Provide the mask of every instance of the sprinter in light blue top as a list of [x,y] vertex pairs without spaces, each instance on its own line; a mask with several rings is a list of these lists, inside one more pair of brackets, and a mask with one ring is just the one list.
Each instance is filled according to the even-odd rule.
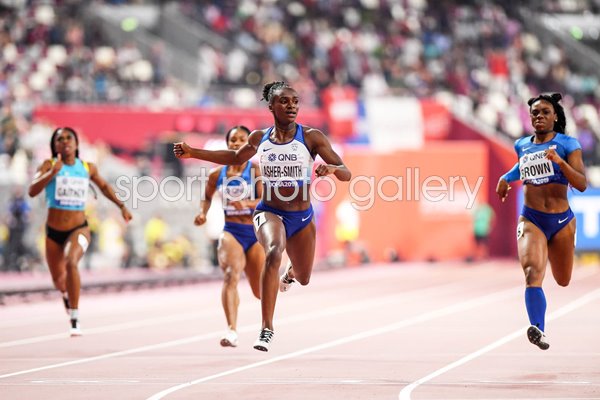
[[[216,191],[220,191],[223,202],[223,208],[225,215],[225,225],[218,241],[217,252],[218,263],[223,273],[223,284],[221,292],[222,304],[228,326],[225,333],[220,340],[220,345],[226,347],[238,347],[237,319],[239,302],[238,283],[244,271],[255,298],[260,298],[260,277],[264,266],[265,258],[264,250],[257,240],[253,227],[252,216],[256,205],[262,194],[262,185],[256,178],[260,177],[259,167],[250,161],[240,165],[222,166],[213,169],[210,173],[200,205],[201,210],[194,220],[195,225],[200,226],[206,222],[206,217]],[[238,150],[248,142],[250,131],[247,127],[240,125],[230,129],[225,136],[228,150]]]
[[[89,180],[89,164],[76,157],[73,165],[64,164],[58,173],[48,184],[45,189],[47,206],[49,208],[64,210],[69,210],[84,211],[88,194]],[[52,165],[56,164],[56,158],[52,158]]]
[[549,344],[545,331],[545,322],[546,300],[542,287],[546,266],[549,260],[554,279],[561,286],[567,286],[571,279],[575,246],[575,217],[569,206],[567,195],[568,185],[582,192],[587,188],[587,183],[580,144],[577,140],[564,134],[566,125],[564,109],[559,103],[562,97],[558,92],[553,94],[542,94],[528,101],[531,121],[535,134],[517,140],[514,147],[519,161],[513,168],[499,179],[496,191],[500,199],[504,202],[510,189],[509,182],[521,179],[524,184],[524,205],[517,226],[517,238],[519,258],[526,279],[525,304],[531,326],[527,329],[527,336],[530,342],[543,350],[549,349]]
[[78,264],[88,247],[90,240],[90,233],[84,210],[88,194],[88,188],[92,181],[107,198],[120,207],[123,218],[128,222],[132,217],[122,201],[117,198],[113,189],[99,174],[97,168],[94,164],[83,161],[79,158],[79,140],[74,129],[67,127],[55,129],[50,140],[52,158],[44,161],[38,169],[29,188],[29,195],[33,197],[45,190],[48,209],[46,224],[46,240],[45,244],[46,258],[52,277],[55,288],[62,292],[64,305],[70,317],[70,336],[78,336],[82,334],[79,321],[78,306],[80,291],[80,278],[78,270]]
[[[174,154],[180,158],[195,158],[227,165],[240,165],[258,154],[263,184],[262,201],[257,205],[253,220],[256,234],[266,253],[266,260],[261,282],[262,328],[253,348],[262,351],[268,351],[273,339],[273,318],[278,286],[280,291],[286,291],[295,280],[304,285],[308,284],[312,272],[316,243],[316,230],[310,196],[310,187],[313,161],[317,155],[325,162],[315,168],[315,175],[319,177],[333,175],[342,181],[349,181],[352,175],[321,130],[298,124],[296,120],[300,107],[298,92],[284,82],[279,81],[266,84],[263,88],[263,99],[267,101],[269,110],[275,119],[273,128],[253,131],[245,145],[236,151],[229,150],[213,151],[193,148],[183,142],[174,144]],[[291,261],[284,273],[278,278],[284,250]]]

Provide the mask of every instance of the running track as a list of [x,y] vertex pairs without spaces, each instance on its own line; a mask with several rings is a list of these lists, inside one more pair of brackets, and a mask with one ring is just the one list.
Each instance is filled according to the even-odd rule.
[[296,286],[278,297],[275,320],[275,338],[270,352],[262,353],[251,348],[259,330],[260,303],[252,298],[246,281],[240,283],[241,304],[239,314],[240,347],[222,349],[218,343],[225,324],[220,304],[220,282],[208,282],[194,285],[122,293],[83,295],[81,306],[83,338],[67,338],[68,321],[59,299],[0,307],[0,399],[215,399],[219,400],[258,399],[310,400],[339,399],[494,399],[600,399],[600,268],[590,266],[575,268],[573,283],[567,288],[558,287],[548,271],[544,288],[548,299],[547,330],[552,347],[544,352],[529,344],[524,334],[527,323],[523,302],[523,276],[516,262],[479,264],[395,264],[314,272],[311,284],[305,287]]

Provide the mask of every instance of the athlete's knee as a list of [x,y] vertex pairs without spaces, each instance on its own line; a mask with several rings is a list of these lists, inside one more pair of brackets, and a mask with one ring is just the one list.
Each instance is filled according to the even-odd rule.
[[570,276],[566,277],[559,277],[555,279],[558,285],[564,287],[568,286],[570,282],[571,278]]
[[67,257],[66,262],[66,269],[68,273],[72,272],[77,271],[79,261],[77,258],[73,257]]
[[266,262],[266,267],[274,267],[279,268],[282,258],[283,250],[284,250],[283,246],[277,245],[271,245],[265,250]]
[[223,268],[224,276],[224,283],[227,285],[235,285],[239,282],[240,276],[240,272],[235,269],[235,268],[231,266],[226,266],[228,267]]
[[310,276],[299,276],[294,279],[300,283],[300,285],[305,286],[309,284],[310,280]]
[[524,266],[523,269],[525,276],[526,284],[529,286],[536,284],[539,284],[542,278],[542,273],[538,269],[533,266]]

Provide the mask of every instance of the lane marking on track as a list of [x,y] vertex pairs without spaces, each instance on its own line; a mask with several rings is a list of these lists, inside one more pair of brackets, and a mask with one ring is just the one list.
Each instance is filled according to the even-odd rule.
[[[284,325],[307,321],[347,313],[376,308],[389,304],[395,303],[402,299],[413,296],[421,296],[451,294],[462,287],[464,291],[464,285],[459,283],[452,283],[439,286],[435,286],[413,290],[398,294],[390,295],[372,299],[359,301],[316,311],[299,314],[283,318],[277,321],[277,325]],[[0,379],[57,368],[103,360],[127,355],[134,354],[188,344],[220,337],[224,332],[220,330],[212,332],[185,338],[110,353],[58,363],[0,375]],[[256,331],[260,330],[261,325],[257,323],[245,326],[238,329],[238,333],[242,333]]]
[[[479,357],[519,337],[524,338],[525,332],[529,325],[527,325],[511,333],[486,346],[461,358],[460,359],[441,368],[424,377],[419,379],[404,387],[400,392],[398,398],[400,400],[411,400],[411,394],[414,389],[423,384],[445,373]],[[547,316],[547,321],[551,321],[559,318],[595,300],[600,297],[600,289],[597,289],[560,308]]]
[[[146,327],[155,325],[159,325],[174,322],[183,322],[197,319],[200,317],[198,313],[181,313],[183,314],[141,320],[114,324],[101,327],[85,329],[85,336],[103,333],[116,332],[129,329]],[[4,342],[0,342],[0,348],[13,347],[50,341],[54,340],[65,339],[69,337],[68,333],[66,331],[62,333],[45,335]]]
[[513,296],[522,289],[521,285],[517,287],[472,299],[433,311],[428,312],[381,327],[372,329],[324,343],[301,350],[281,355],[262,361],[231,369],[168,388],[147,398],[147,400],[159,400],[172,393],[188,387],[237,373],[305,355],[345,344],[379,335],[385,334],[403,328],[481,306]]
[[[222,314],[222,310],[216,308],[208,313],[185,313],[163,317],[158,317],[135,321],[114,324],[101,327],[85,329],[84,333],[86,337],[90,335],[105,333],[117,332],[125,330],[145,327],[173,322],[183,322],[187,321],[200,320],[203,315],[212,315],[216,316]],[[420,293],[446,294],[464,287],[463,283],[451,283],[438,286],[427,287],[403,292],[403,293],[373,298],[365,301],[344,306],[344,308],[353,307],[357,310],[383,305],[397,301],[401,298]],[[33,337],[4,342],[0,342],[0,348],[12,347],[45,342],[55,340],[68,339],[68,332]],[[253,306],[247,303],[239,308],[240,313]]]

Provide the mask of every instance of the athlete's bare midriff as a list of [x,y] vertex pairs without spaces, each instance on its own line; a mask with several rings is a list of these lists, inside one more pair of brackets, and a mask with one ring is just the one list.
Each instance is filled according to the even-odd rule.
[[561,213],[569,209],[569,205],[567,195],[568,186],[561,184],[550,183],[548,184],[538,186],[530,185],[524,185],[524,203],[527,207],[547,213]]
[[56,230],[67,231],[83,224],[86,219],[84,211],[74,210],[66,210],[51,208],[48,209],[47,224],[48,226]]

